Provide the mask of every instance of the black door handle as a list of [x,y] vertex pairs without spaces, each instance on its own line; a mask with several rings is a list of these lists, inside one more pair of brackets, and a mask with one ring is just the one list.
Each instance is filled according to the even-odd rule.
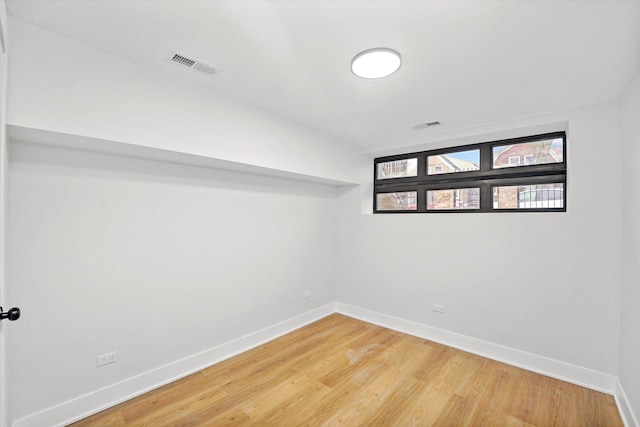
[[0,307],[0,320],[7,319],[10,321],[14,321],[19,319],[20,317],[20,309],[15,307],[10,309],[6,312],[4,312],[2,307]]

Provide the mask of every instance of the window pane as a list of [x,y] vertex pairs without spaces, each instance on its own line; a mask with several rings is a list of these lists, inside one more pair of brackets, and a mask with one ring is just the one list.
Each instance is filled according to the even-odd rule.
[[382,211],[412,210],[417,210],[417,191],[411,191],[409,192],[381,193],[376,194],[376,204],[377,210]]
[[480,188],[465,188],[463,189],[431,190],[427,191],[427,210],[456,209],[480,209]]
[[493,147],[493,169],[510,167],[514,167],[541,164],[563,163],[563,138],[556,138],[509,145],[499,146]]
[[564,183],[553,183],[551,184],[544,184],[517,186],[497,186],[493,188],[493,205],[494,209],[521,209],[544,208],[564,208]]
[[377,179],[385,179],[417,176],[417,164],[418,166],[417,158],[411,158],[409,159],[405,159],[386,162],[378,163],[377,168]]
[[432,175],[462,172],[479,170],[480,158],[480,150],[470,150],[459,152],[429,156],[427,160],[427,174]]

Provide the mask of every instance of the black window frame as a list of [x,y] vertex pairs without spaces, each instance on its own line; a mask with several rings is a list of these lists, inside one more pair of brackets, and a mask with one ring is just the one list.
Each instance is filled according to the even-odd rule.
[[[566,132],[562,131],[536,135],[442,148],[438,149],[380,157],[374,159],[374,168],[373,213],[379,214],[454,213],[519,212],[567,212],[567,143]],[[505,186],[547,184],[552,183],[563,183],[563,206],[559,208],[493,208],[493,187]],[[562,162],[527,165],[522,163],[518,166],[497,168],[493,168],[493,149],[498,146],[511,145],[542,140],[557,139],[563,140],[563,153]],[[426,202],[428,190],[436,190],[480,187],[480,209],[443,209],[427,210]],[[448,154],[471,150],[479,150],[480,158],[479,170],[428,175],[428,167],[427,160],[430,156]],[[417,210],[377,210],[377,193],[387,193],[398,191],[417,191]],[[417,177],[408,177],[377,179],[378,163],[417,158],[418,166]]]

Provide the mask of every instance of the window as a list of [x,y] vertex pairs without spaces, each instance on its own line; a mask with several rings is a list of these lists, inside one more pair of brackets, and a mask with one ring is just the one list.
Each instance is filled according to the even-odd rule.
[[516,167],[521,165],[520,160],[521,155],[524,159],[523,165],[543,164],[564,163],[564,137],[558,137],[511,144],[500,144],[493,147],[493,168]]
[[413,177],[417,176],[417,158],[411,158],[409,159],[405,159],[380,163],[378,163],[377,174],[377,179],[389,179],[403,177]]
[[508,167],[517,166],[521,165],[520,164],[520,157],[518,156],[513,156],[508,158]]
[[480,154],[479,150],[470,150],[468,151],[464,151],[428,156],[427,159],[427,174],[431,175],[449,173],[455,173],[475,170],[479,170],[479,160]]
[[542,184],[518,186],[498,186],[494,187],[494,209],[521,209],[544,208],[562,208],[564,203],[564,183],[550,183],[548,184]]
[[375,159],[374,213],[499,212],[566,212],[566,134],[562,132],[514,139],[481,143],[380,158]]
[[464,188],[460,189],[427,190],[427,210],[465,209],[479,209],[480,207],[479,201],[480,197],[480,188]]
[[376,196],[376,203],[378,210],[385,211],[415,211],[417,207],[417,193],[414,191],[411,192],[378,193]]

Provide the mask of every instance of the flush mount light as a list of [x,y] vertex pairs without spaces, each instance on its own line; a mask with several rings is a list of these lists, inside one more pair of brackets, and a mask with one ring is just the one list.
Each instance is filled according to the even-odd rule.
[[361,52],[354,57],[351,64],[351,69],[354,74],[359,77],[369,79],[375,79],[385,77],[394,73],[401,67],[401,56],[397,51],[387,48],[373,48]]

